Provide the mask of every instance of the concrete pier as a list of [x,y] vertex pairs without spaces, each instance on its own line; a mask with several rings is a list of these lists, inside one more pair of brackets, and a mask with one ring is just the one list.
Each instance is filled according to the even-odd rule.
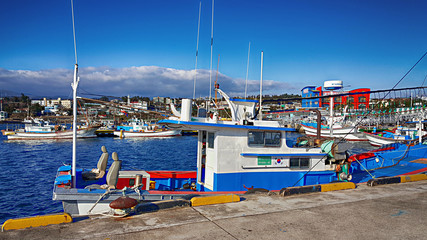
[[427,239],[427,181],[413,182],[369,187],[365,184],[359,185],[354,189],[330,192],[323,192],[283,197],[276,195],[259,194],[243,195],[244,200],[240,202],[223,204],[192,207],[181,207],[136,215],[127,218],[95,217],[67,224],[55,225],[30,229],[14,230],[0,233],[0,239],[134,239],[315,239]]

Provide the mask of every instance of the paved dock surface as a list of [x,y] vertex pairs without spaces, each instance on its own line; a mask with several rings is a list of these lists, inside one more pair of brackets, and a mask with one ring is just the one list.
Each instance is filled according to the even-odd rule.
[[232,203],[194,207],[182,207],[137,215],[125,218],[95,217],[68,224],[54,225],[29,229],[7,231],[0,234],[0,239],[118,239],[122,240],[127,239],[242,239],[427,239],[427,181],[369,187],[360,184],[356,189],[282,197],[278,195],[256,194],[244,196],[245,200],[237,203]]

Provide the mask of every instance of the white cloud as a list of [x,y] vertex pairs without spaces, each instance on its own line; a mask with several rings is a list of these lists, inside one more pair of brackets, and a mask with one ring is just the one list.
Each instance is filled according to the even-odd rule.
[[[79,68],[79,74],[80,78],[79,95],[85,96],[85,93],[90,93],[111,96],[117,96],[134,95],[152,97],[156,96],[179,97],[192,97],[193,93],[193,87],[195,74],[195,70],[184,70],[151,66],[141,66],[125,68],[95,67]],[[71,96],[71,84],[73,77],[73,69],[54,69],[34,71],[24,70],[9,70],[0,68],[0,90],[7,90],[32,96]],[[220,73],[218,75],[218,81],[220,88],[226,92],[231,96],[244,96],[245,80],[232,78]],[[286,83],[270,80],[263,80],[263,86],[264,94],[280,94],[288,92],[295,88]],[[196,97],[205,96],[209,96],[209,71],[201,69],[197,71]],[[259,80],[248,80],[248,95],[256,95],[259,93]],[[216,71],[212,75],[212,85],[216,77]]]

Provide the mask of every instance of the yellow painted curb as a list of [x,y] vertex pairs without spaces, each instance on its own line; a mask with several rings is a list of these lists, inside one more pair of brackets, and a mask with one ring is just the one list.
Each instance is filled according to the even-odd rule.
[[216,204],[233,202],[238,202],[240,201],[240,197],[238,195],[232,194],[230,194],[228,195],[211,196],[205,197],[193,197],[191,200],[191,206],[198,206]]
[[339,190],[352,189],[353,189],[357,186],[352,182],[341,182],[339,183],[333,183],[325,184],[321,184],[321,192],[334,191]]
[[69,223],[73,221],[71,216],[67,213],[64,213],[60,214],[56,214],[39,216],[29,217],[24,218],[10,219],[4,222],[2,226],[2,231],[6,230],[19,229],[34,227],[44,226],[52,224]]
[[419,181],[423,180],[427,180],[427,175],[425,174],[415,174],[417,175],[413,175],[401,176],[401,183],[408,182]]

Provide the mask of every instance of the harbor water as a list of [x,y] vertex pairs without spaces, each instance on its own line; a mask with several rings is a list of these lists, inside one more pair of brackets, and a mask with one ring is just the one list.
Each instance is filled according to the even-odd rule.
[[[53,140],[7,141],[6,136],[0,136],[0,225],[8,219],[28,216],[41,215],[49,213],[62,212],[62,203],[52,200],[53,182],[56,174],[57,168],[64,164],[71,164],[72,154],[72,140]],[[112,162],[111,153],[117,152],[120,160],[122,160],[122,169],[131,170],[139,169],[146,170],[196,170],[197,136],[183,136],[168,138],[145,138],[129,139],[109,138],[77,139],[77,166],[90,169],[96,168],[97,162],[101,154],[101,147],[105,145],[110,155],[108,167]],[[7,124],[0,124],[0,129],[5,129]]]
[[[41,140],[19,141],[7,141],[6,136],[0,136],[0,225],[7,219],[53,213],[62,212],[62,203],[52,200],[53,183],[58,167],[64,164],[71,164],[72,154],[72,140]],[[158,138],[133,138],[123,139],[106,137],[102,138],[82,139],[77,139],[77,166],[90,169],[96,168],[97,162],[101,154],[101,147],[105,145],[110,155],[108,167],[112,163],[111,152],[117,152],[120,160],[122,160],[122,169],[131,170],[196,170],[197,136],[180,136],[182,137]],[[368,150],[366,145],[355,146],[355,150],[361,151]],[[290,141],[295,141],[300,134],[292,132]],[[0,124],[0,129],[7,129],[7,124]]]

